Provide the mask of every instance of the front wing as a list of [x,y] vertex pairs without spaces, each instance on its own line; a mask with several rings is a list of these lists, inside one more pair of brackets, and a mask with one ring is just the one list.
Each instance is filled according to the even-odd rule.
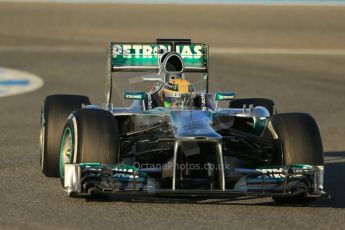
[[[265,196],[294,196],[303,193],[310,197],[319,197],[324,194],[323,189],[323,166],[298,165],[289,165],[265,168],[251,169],[236,168],[234,172],[242,174],[241,178],[231,190],[225,186],[221,189],[182,189],[174,188],[173,183],[171,189],[161,189],[158,182],[153,178],[149,176],[149,172],[156,169],[141,169],[128,165],[104,165],[97,163],[83,163],[79,164],[65,164],[64,188],[68,195],[75,196],[91,195],[97,193],[107,194],[149,196],[157,195],[188,196],[219,197],[225,197],[235,195],[242,196],[240,195]],[[301,181],[309,186],[307,190],[300,189]]]

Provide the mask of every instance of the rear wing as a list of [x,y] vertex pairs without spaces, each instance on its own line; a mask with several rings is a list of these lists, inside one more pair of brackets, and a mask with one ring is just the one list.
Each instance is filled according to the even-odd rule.
[[208,71],[208,58],[209,56],[208,45],[200,43],[191,43],[191,39],[157,39],[156,43],[141,43],[135,42],[131,43],[117,42],[110,42],[107,53],[107,79],[108,77],[106,93],[107,104],[110,106],[112,86],[112,81],[113,73],[118,72],[152,72],[159,73],[161,69],[161,65],[165,55],[171,52],[179,54],[182,59],[184,67],[183,72],[187,72],[201,73],[205,81],[207,81]]
[[180,54],[183,60],[185,68],[184,67],[184,72],[208,72],[208,45],[195,43],[186,44],[172,44],[168,42],[156,43],[129,43],[111,42],[108,51],[108,59],[110,70],[110,72],[158,72],[161,63],[160,61],[163,55],[168,52],[175,52]]

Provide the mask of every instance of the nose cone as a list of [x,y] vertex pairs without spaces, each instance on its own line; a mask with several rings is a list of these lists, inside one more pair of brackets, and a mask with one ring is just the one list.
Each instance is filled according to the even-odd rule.
[[192,140],[198,141],[207,140],[217,140],[222,138],[211,126],[211,113],[208,111],[196,111],[190,110],[192,111],[171,111],[170,115],[171,117],[171,121],[175,129],[175,139]]

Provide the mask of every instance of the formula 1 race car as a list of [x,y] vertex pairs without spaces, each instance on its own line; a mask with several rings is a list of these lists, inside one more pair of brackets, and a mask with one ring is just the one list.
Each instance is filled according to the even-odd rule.
[[[323,185],[324,164],[323,149],[319,130],[315,121],[310,115],[303,113],[277,113],[274,102],[269,99],[258,98],[236,99],[233,92],[209,92],[208,59],[208,45],[193,43],[188,39],[157,39],[156,43],[110,43],[107,54],[108,69],[106,95],[106,104],[102,106],[92,105],[87,96],[71,95],[49,95],[44,101],[41,114],[41,165],[44,175],[51,177],[60,177],[65,191],[71,196],[88,196],[97,194],[130,195],[141,196],[148,195],[213,197],[248,196],[269,196],[279,203],[302,203],[312,201],[324,194]],[[129,107],[114,107],[112,103],[112,89],[120,86],[112,80],[127,81],[126,73],[149,72],[153,74],[140,77],[141,82],[151,83],[151,90],[143,91],[124,91],[122,100],[133,102]],[[197,81],[191,82],[189,76],[197,76]],[[112,76],[120,72],[128,72],[118,76]]]

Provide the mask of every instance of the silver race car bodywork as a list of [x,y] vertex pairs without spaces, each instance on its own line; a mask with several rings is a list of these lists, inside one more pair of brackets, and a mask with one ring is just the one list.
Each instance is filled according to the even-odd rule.
[[[204,44],[193,44],[188,40],[167,39],[169,40],[157,40],[157,44],[143,44],[111,43],[108,50],[107,104],[105,110],[111,112],[119,124],[121,145],[119,160],[117,164],[101,164],[97,162],[77,163],[65,163],[64,189],[70,195],[87,195],[93,193],[111,193],[121,195],[157,195],[228,196],[232,194],[264,196],[295,196],[302,194],[308,197],[320,197],[323,193],[323,165],[297,164],[280,164],[272,159],[272,154],[280,148],[282,143],[270,120],[272,116],[267,108],[261,106],[245,105],[241,108],[219,108],[218,101],[235,99],[233,92],[219,92],[212,94],[208,92],[208,46]],[[125,92],[124,99],[134,99],[132,106],[127,108],[114,108],[111,103],[113,72],[132,72],[146,71],[157,72],[157,77],[152,79],[167,83],[167,73],[200,73],[204,88],[197,93],[192,104],[182,108],[167,108],[160,106],[152,106],[155,92]],[[145,49],[147,57],[156,53],[156,60],[148,61],[141,56]],[[169,62],[181,66],[173,71],[167,70]],[[93,105],[87,105],[86,109],[102,109]],[[132,60],[134,56],[142,58],[138,63]],[[203,173],[192,173],[193,169]],[[183,51],[187,45],[189,50]]]
[[[74,95],[52,95],[47,97],[42,107],[41,120],[41,166],[44,174],[48,176],[59,176],[66,192],[71,196],[87,196],[99,193],[104,194],[149,196],[156,195],[222,197],[234,195],[272,196],[276,201],[286,201],[285,198],[292,198],[299,201],[319,197],[324,194],[323,181],[324,168],[322,143],[318,128],[313,118],[307,114],[277,114],[274,103],[268,99],[236,99],[233,92],[209,92],[208,60],[208,45],[193,43],[187,39],[157,39],[156,43],[110,43],[108,48],[106,100],[105,106],[92,105],[86,96]],[[122,99],[132,101],[131,106],[121,108],[112,105],[112,88],[122,91],[120,86],[112,82],[118,78],[113,75],[122,72],[154,72],[154,75],[145,75],[141,80],[154,83],[151,91],[124,91]],[[169,80],[178,77],[184,80],[189,79],[192,74],[197,75],[198,79],[189,85],[189,93],[182,93],[169,84]],[[170,100],[167,107],[160,91],[166,86],[170,87],[165,97]],[[222,106],[225,102],[230,103],[227,107]]]

